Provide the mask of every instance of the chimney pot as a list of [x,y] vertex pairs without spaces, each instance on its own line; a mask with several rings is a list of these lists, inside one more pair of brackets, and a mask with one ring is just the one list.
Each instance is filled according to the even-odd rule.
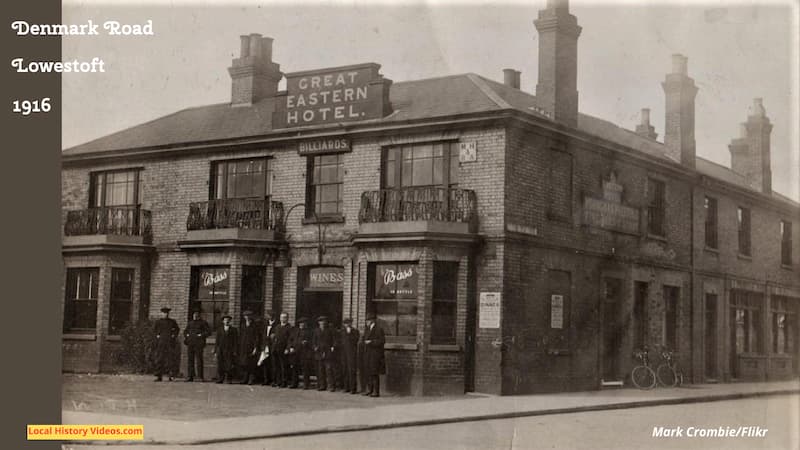
[[672,54],[672,73],[677,74],[688,75],[688,71],[687,66],[688,58],[680,54]]
[[650,109],[648,108],[643,108],[641,111],[641,124],[644,125],[650,125]]
[[506,68],[508,69],[503,69],[504,77],[504,85],[517,89],[521,88],[520,87],[520,72],[514,69]]
[[250,105],[264,98],[274,96],[277,92],[277,85],[282,77],[278,64],[272,62],[272,39],[257,33],[240,36],[240,57],[233,59],[232,64],[228,71],[232,79],[231,105]]
[[749,115],[755,117],[764,117],[766,113],[763,104],[763,98],[754,98],[752,107]]

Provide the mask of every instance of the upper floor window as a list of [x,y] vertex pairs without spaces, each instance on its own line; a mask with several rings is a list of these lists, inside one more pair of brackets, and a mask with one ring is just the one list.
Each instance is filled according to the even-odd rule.
[[705,208],[705,245],[707,248],[716,249],[718,248],[717,221],[717,201],[715,198],[705,197],[704,210]]
[[75,331],[96,331],[97,307],[99,284],[99,268],[72,268],[67,269],[65,291],[65,299],[63,323],[64,332]]
[[792,265],[792,222],[783,220],[785,221],[781,221],[780,227],[781,235],[781,263],[785,265]]
[[459,164],[457,143],[427,143],[389,147],[384,150],[382,188],[397,188],[421,186],[431,186],[454,187],[458,182],[458,164]]
[[749,208],[739,207],[737,211],[738,231],[738,250],[740,254],[748,256],[751,255],[751,213]]
[[142,197],[140,177],[141,169],[130,169],[128,170],[121,170],[98,172],[92,173],[90,177],[90,207],[119,206],[135,206],[141,204]]
[[308,172],[311,176],[307,177],[308,183],[307,198],[308,212],[312,211],[319,216],[332,216],[343,215],[343,201],[344,153],[308,156]]
[[648,189],[647,193],[648,199],[648,219],[647,230],[649,234],[657,236],[665,236],[665,210],[666,206],[665,195],[665,184],[663,181],[650,178],[648,181]]
[[262,199],[268,197],[271,193],[272,168],[270,159],[265,157],[213,162],[212,170],[211,196],[215,199]]

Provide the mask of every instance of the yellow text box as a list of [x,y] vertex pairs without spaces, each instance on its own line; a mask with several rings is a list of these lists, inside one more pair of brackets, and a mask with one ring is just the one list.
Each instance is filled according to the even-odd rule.
[[143,425],[110,425],[106,424],[88,425],[44,425],[37,424],[33,425],[27,425],[27,440],[58,440],[62,441],[89,440],[143,440],[144,434],[144,429]]

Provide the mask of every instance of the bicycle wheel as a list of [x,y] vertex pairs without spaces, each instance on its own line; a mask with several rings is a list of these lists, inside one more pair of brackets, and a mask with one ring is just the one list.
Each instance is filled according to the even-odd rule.
[[643,365],[641,365],[634,368],[631,373],[631,381],[638,389],[648,390],[653,388],[656,383],[656,376],[651,368]]
[[656,373],[658,380],[660,384],[666,387],[674,387],[678,382],[678,378],[676,373],[674,369],[667,364],[661,364],[658,368]]

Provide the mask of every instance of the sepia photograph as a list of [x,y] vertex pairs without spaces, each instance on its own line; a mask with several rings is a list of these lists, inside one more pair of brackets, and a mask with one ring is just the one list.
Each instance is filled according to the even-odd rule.
[[10,67],[18,73],[61,72],[61,298],[47,300],[61,311],[61,424],[28,429],[28,435],[59,436],[64,449],[118,448],[283,449],[795,449],[800,448],[800,11],[797,1],[504,0],[350,1],[63,0],[61,23],[12,22],[12,34],[60,38],[61,62],[15,57]]

